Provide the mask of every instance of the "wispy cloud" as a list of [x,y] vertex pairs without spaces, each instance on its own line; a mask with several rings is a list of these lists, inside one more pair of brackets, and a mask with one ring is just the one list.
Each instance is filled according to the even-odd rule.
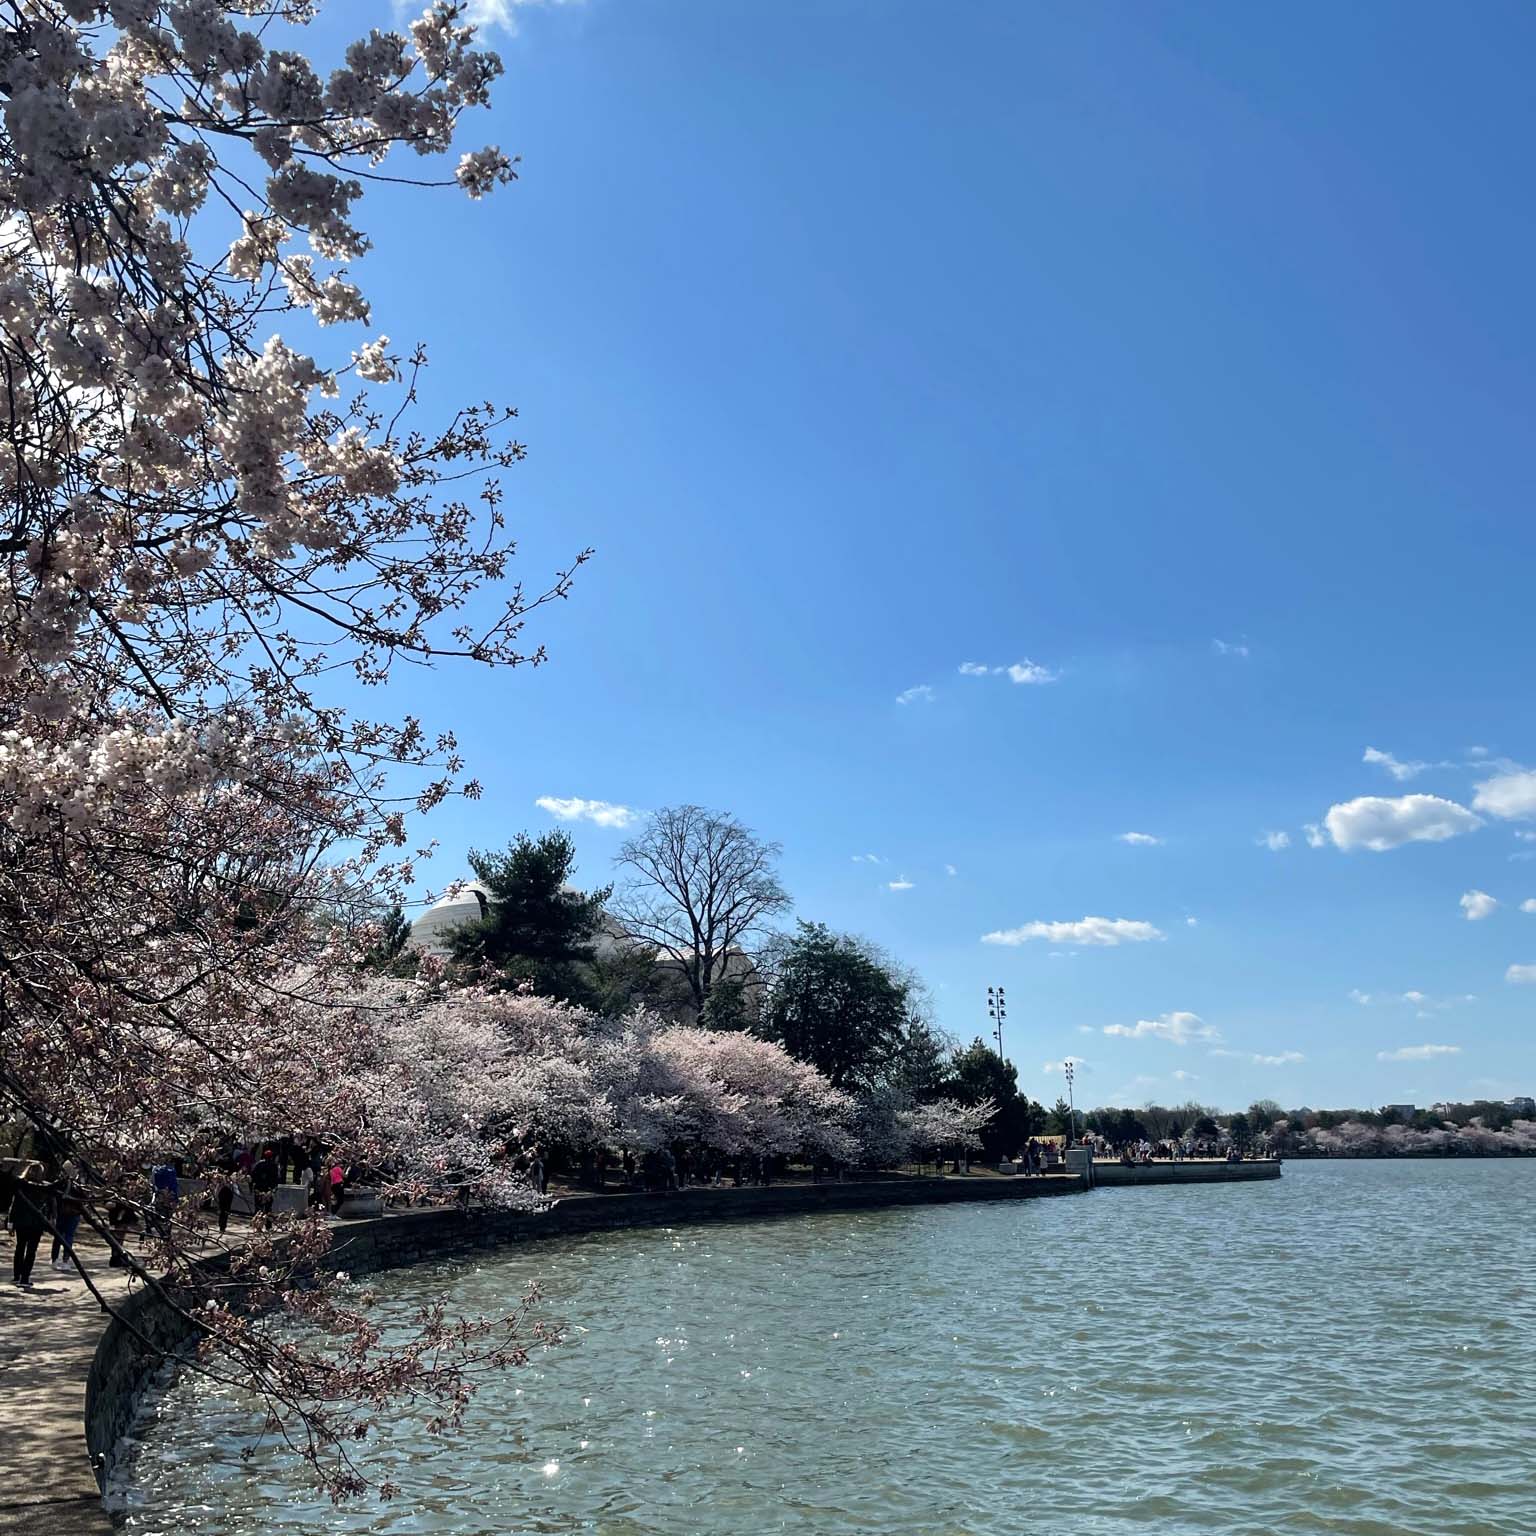
[[1536,964],[1511,964],[1507,969],[1505,975],[1506,982],[1514,984],[1536,984]]
[[1303,826],[1303,831],[1308,847],[1315,849],[1327,846],[1328,838],[1323,827],[1315,823],[1308,823]]
[[1183,1069],[1176,1069],[1171,1075],[1177,1082],[1191,1082],[1200,1080],[1196,1075]]
[[928,684],[919,684],[906,689],[897,695],[895,701],[900,705],[907,705],[915,703],[932,703],[936,697],[935,690]]
[[1129,943],[1163,939],[1165,935],[1150,922],[1095,916],[1087,916],[1075,921],[1033,921],[1012,929],[998,930],[982,935],[982,942],[1015,947],[1035,940],[1043,940],[1057,944],[1108,947]]
[[[497,27],[514,34],[517,30],[516,13],[532,6],[547,4],[558,5],[580,3],[580,0],[468,0],[465,18],[471,24],[487,29]],[[409,7],[396,0],[396,13],[407,11]]]
[[587,821],[602,827],[618,829],[625,828],[638,819],[640,813],[627,806],[599,800],[590,800],[578,797],[565,798],[542,795],[536,799],[535,804],[559,821]]
[[952,864],[944,864],[945,874],[950,877],[954,877],[958,875],[958,870],[956,866]]
[[1137,830],[1118,834],[1118,840],[1134,846],[1157,846],[1162,844],[1163,838]]
[[961,663],[958,670],[961,675],[970,677],[1007,676],[1015,685],[1039,685],[1052,683],[1059,680],[1060,674],[1027,658],[1011,664],[992,665],[969,661]]
[[1419,761],[1406,761],[1397,759],[1392,753],[1367,746],[1362,757],[1363,763],[1383,767],[1393,779],[1402,782],[1409,780],[1428,769],[1432,765]]
[[1256,1065],[1269,1066],[1279,1066],[1299,1063],[1306,1060],[1303,1053],[1291,1049],[1271,1054],[1246,1052],[1222,1048],[1214,1048],[1208,1054],[1213,1057],[1248,1061]]
[[1212,640],[1212,649],[1215,654],[1246,659],[1250,656],[1250,647],[1245,643],[1230,642],[1217,638]]
[[886,862],[881,856],[871,853],[860,853],[851,856],[851,862],[876,865]]
[[1496,898],[1481,890],[1473,889],[1464,893],[1459,899],[1459,903],[1467,921],[1478,921],[1486,918],[1496,910],[1499,904]]
[[1536,898],[1529,898],[1521,902],[1519,910],[1523,913],[1536,915]]
[[1281,830],[1275,831],[1266,831],[1260,834],[1256,841],[1258,846],[1264,847],[1273,852],[1283,851],[1290,846],[1291,839],[1288,832]]
[[1048,1075],[1064,1072],[1068,1063],[1072,1066],[1075,1074],[1086,1075],[1090,1074],[1092,1069],[1085,1059],[1077,1056],[1069,1055],[1058,1061],[1048,1061],[1042,1064],[1042,1072]]
[[914,882],[908,881],[904,875],[887,883],[887,888],[894,892],[903,892],[915,888]]
[[1461,1053],[1461,1047],[1456,1045],[1428,1044],[1401,1047],[1394,1050],[1376,1052],[1377,1060],[1384,1062],[1403,1062],[1426,1061]]
[[1155,1039],[1182,1046],[1198,1040],[1216,1041],[1221,1039],[1219,1031],[1192,1012],[1174,1011],[1150,1020],[1138,1020],[1134,1026],[1116,1024],[1103,1027],[1105,1036],[1134,1039]]
[[1335,846],[1346,852],[1364,849],[1375,852],[1389,851],[1413,842],[1439,842],[1477,829],[1482,823],[1478,817],[1458,803],[1432,795],[1412,794],[1399,797],[1364,796],[1332,806],[1323,821]]
[[1194,916],[1187,916],[1185,922],[1187,926],[1193,928],[1199,926],[1199,919]]

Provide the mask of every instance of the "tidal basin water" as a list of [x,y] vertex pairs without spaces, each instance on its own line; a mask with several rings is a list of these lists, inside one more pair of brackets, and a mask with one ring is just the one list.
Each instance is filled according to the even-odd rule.
[[569,1322],[569,1342],[483,1388],[461,1437],[431,1441],[406,1414],[379,1440],[374,1467],[404,1487],[396,1502],[332,1509],[264,1450],[242,1464],[252,1425],[207,1384],[187,1379],[162,1397],[144,1428],[127,1495],[133,1532],[252,1536],[275,1532],[694,1536],[698,1533],[1094,1533],[1347,1533],[1351,1536],[1527,1536],[1536,1529],[1536,1161],[1289,1163],[1280,1182],[1196,1188],[1135,1188],[1019,1204],[933,1207],[722,1226],[688,1226],[682,1196],[676,1228],[603,1235],[383,1277],[388,1306],[448,1287],[464,1311],[494,1309],[535,1276],[546,1289],[545,1314]]

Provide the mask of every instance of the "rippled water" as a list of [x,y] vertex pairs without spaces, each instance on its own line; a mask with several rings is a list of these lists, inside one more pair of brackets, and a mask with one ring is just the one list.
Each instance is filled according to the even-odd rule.
[[135,1467],[129,1527],[140,1533],[571,1533],[969,1533],[1324,1532],[1366,1536],[1530,1536],[1536,1518],[1536,1161],[1291,1163],[1278,1183],[1130,1189],[1009,1205],[952,1206],[602,1235],[390,1277],[384,1291],[400,1304],[447,1284],[465,1309],[494,1308],[535,1276],[547,1288],[547,1312],[573,1323],[571,1341],[483,1391],[465,1436],[444,1444],[401,1424],[379,1446],[383,1468],[406,1489],[395,1504],[334,1510],[304,1493],[270,1455],[240,1463],[247,1423],[203,1383],[183,1382],[159,1403]]

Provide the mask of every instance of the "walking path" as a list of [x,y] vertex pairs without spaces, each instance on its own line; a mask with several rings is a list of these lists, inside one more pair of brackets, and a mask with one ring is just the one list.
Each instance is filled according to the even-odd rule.
[[[10,1280],[11,1240],[8,1233],[0,1253],[0,1405],[0,1433],[3,1437],[5,1474],[0,1481],[0,1533],[29,1531],[40,1536],[93,1536],[113,1530],[85,1452],[84,1437],[86,1384],[95,1350],[106,1322],[106,1312],[76,1270],[61,1273],[48,1266],[49,1242],[45,1237],[30,1292],[14,1287]],[[120,1300],[127,1292],[126,1272],[109,1268],[105,1244],[80,1244],[80,1258],[107,1302]]]

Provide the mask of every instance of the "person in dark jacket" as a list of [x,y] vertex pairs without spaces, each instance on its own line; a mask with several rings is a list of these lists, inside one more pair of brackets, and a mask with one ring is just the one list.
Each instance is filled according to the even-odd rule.
[[40,1165],[33,1163],[25,1171],[12,1199],[11,1219],[15,1237],[15,1248],[13,1258],[13,1279],[16,1284],[26,1290],[32,1287],[32,1272],[41,1238],[51,1225],[53,1194],[51,1186],[44,1181]]
[[273,1209],[273,1191],[282,1181],[282,1173],[272,1149],[269,1145],[263,1149],[262,1156],[253,1169],[251,1175],[251,1182],[255,1215],[264,1215],[270,1219]]

